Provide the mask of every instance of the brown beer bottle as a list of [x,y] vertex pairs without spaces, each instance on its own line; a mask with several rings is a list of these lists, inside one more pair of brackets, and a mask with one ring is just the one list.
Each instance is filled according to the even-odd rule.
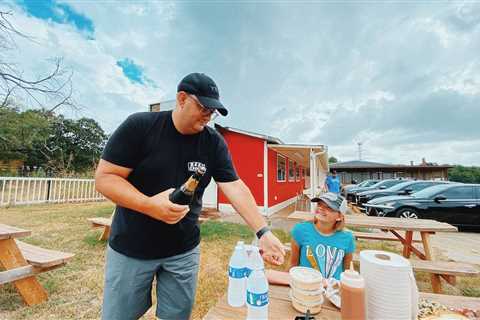
[[170,194],[169,199],[171,202],[182,205],[188,205],[192,202],[194,193],[201,179],[207,170],[203,167],[198,167],[195,172],[183,185],[176,189]]

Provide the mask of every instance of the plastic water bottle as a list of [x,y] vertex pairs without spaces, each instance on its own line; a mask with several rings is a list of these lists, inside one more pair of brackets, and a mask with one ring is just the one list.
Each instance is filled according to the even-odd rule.
[[247,259],[243,241],[239,241],[235,247],[234,251],[230,259],[228,275],[229,275],[228,294],[228,304],[233,307],[240,307],[245,304],[246,292],[246,282],[245,273],[246,261]]
[[265,275],[263,259],[261,257],[257,247],[256,249],[252,250],[251,256],[253,256],[253,269],[247,280],[247,291],[246,295],[247,309],[247,320],[268,320],[268,311],[269,299],[268,288],[269,288],[267,279]]

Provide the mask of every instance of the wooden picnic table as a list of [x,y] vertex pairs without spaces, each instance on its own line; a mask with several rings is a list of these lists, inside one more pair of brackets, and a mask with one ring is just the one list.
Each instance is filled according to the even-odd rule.
[[74,254],[45,249],[25,243],[15,239],[21,237],[29,236],[31,231],[3,224],[0,224],[0,264],[6,271],[0,271],[0,284],[12,282],[20,294],[27,305],[34,305],[48,300],[48,294],[36,278],[36,274],[54,269],[64,265]]
[[[29,236],[31,231],[18,228],[2,224],[0,224],[0,262],[5,270],[18,269],[24,267],[28,269],[29,265],[23,256],[14,238]],[[14,285],[25,301],[29,305],[33,305],[47,300],[47,292],[40,284],[35,276],[32,276],[14,281]]]
[[[412,219],[381,217],[374,217],[362,215],[345,215],[345,223],[347,227],[360,227],[380,229],[390,231],[403,244],[403,256],[409,259],[412,252],[418,257],[423,260],[435,261],[430,243],[430,235],[439,232],[458,232],[457,228],[447,223],[424,219]],[[313,220],[314,214],[309,212],[301,211],[296,211],[288,216],[288,219],[308,221]],[[413,245],[413,232],[419,232],[422,240],[423,252]],[[441,285],[439,276],[432,274],[432,287],[435,293],[441,292]],[[455,283],[454,277],[446,275],[441,275],[448,283]],[[404,236],[398,231],[405,231]]]
[[[293,308],[289,295],[290,286],[269,285],[269,319],[282,320],[293,320],[297,316],[303,315]],[[202,320],[215,320],[219,319],[242,320],[246,318],[247,310],[246,306],[239,308],[229,306],[227,302],[227,294],[224,294],[208,312]],[[422,298],[438,302],[448,307],[459,308],[469,308],[475,310],[480,308],[480,299],[467,297],[424,293],[420,293],[420,298]],[[340,311],[326,299],[321,312],[315,315],[315,319],[333,319],[341,319]]]

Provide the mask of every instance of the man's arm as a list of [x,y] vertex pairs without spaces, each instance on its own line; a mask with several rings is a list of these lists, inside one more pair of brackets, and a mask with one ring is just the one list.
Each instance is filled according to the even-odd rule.
[[151,197],[146,196],[133,186],[127,179],[132,169],[116,165],[108,161],[101,159],[98,165],[95,175],[95,182],[96,190],[115,203],[119,205],[142,213],[155,219],[163,221],[172,224],[177,222],[189,211],[188,206],[178,205],[169,201],[168,196],[174,189],[169,189]]
[[[253,196],[248,188],[241,179],[235,180],[237,181],[223,183],[219,182],[217,183],[221,190],[227,197],[236,211],[237,211],[251,228],[256,232],[267,225],[266,221],[259,212]],[[276,264],[283,264],[285,253],[282,243],[271,232],[267,232],[259,239],[259,246],[264,252],[263,257],[269,262]]]

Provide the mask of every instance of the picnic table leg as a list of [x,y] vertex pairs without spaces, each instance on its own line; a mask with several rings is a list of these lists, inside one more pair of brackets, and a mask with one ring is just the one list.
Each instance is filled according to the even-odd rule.
[[[421,232],[421,236],[425,254],[426,260],[433,260],[433,256],[430,245],[429,237],[429,233],[423,232]],[[432,289],[434,293],[441,293],[442,291],[441,283],[439,274],[431,274],[431,279]]]
[[[27,305],[31,306],[46,301],[48,298],[47,293],[34,275],[26,278],[14,281],[14,285]],[[14,269],[18,267],[26,266],[28,265],[17,245],[14,239],[8,239],[0,240],[0,264],[7,270]]]
[[413,238],[413,231],[406,231],[405,236],[405,242],[403,252],[403,256],[406,258],[410,258],[412,242]]
[[100,241],[104,241],[108,240],[110,232],[111,227],[109,226],[105,226],[102,233],[99,238]]

